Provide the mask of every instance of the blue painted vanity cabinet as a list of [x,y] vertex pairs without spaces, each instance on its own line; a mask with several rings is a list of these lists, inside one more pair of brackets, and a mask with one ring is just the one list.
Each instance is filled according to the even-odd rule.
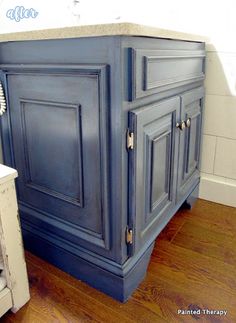
[[80,279],[121,301],[125,301],[144,277],[156,237],[183,203],[197,195],[199,180],[199,163],[203,100],[204,61],[205,53],[203,43],[143,37],[120,36],[10,42],[0,43],[0,76],[7,102],[7,112],[1,117],[1,130],[3,141],[4,162],[18,170],[19,176],[17,186],[20,214],[26,248]]

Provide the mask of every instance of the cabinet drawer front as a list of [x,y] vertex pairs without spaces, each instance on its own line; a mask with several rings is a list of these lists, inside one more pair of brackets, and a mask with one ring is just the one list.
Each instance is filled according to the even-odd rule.
[[199,81],[204,79],[204,63],[205,51],[203,50],[192,51],[188,50],[154,50],[132,49],[132,70],[133,68],[132,100],[164,91],[180,86]]
[[158,233],[161,221],[163,220],[175,203],[175,195],[177,164],[177,145],[178,133],[175,128],[176,122],[179,118],[180,114],[180,101],[178,97],[173,98],[134,110],[129,113],[130,127],[133,129],[135,141],[134,149],[130,154],[130,167],[129,171],[131,208],[130,213],[134,218],[135,223],[133,223],[136,233],[135,252],[148,241],[155,238]]

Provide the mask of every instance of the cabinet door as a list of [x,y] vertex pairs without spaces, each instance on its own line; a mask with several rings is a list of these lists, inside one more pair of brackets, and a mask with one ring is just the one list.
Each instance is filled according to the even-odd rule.
[[186,128],[181,131],[179,129],[180,135],[180,143],[179,162],[178,177],[177,200],[179,201],[187,196],[185,195],[196,185],[199,180],[200,175],[199,168],[200,147],[201,137],[202,109],[203,103],[204,89],[201,87],[187,92],[181,96],[181,120],[186,121]]
[[146,242],[153,241],[163,227],[162,224],[168,221],[169,212],[175,203],[176,180],[177,166],[178,131],[176,128],[176,123],[180,116],[180,99],[177,97],[146,106],[129,112],[129,117],[130,127],[134,133],[135,142],[134,143],[134,149],[130,151],[129,171],[130,195],[130,208],[129,212],[130,218],[130,225],[134,228],[135,238],[134,247],[137,252]]
[[22,221],[24,228],[35,228],[39,235],[53,241],[62,241],[64,246],[68,243],[79,244],[102,254],[108,254],[109,247],[108,187],[107,178],[107,113],[106,88],[106,69],[104,65],[98,66],[83,65],[70,68],[69,66],[36,70],[35,66],[31,68],[9,72],[6,76],[8,89],[9,108],[12,136],[12,150],[15,166],[19,174],[17,186]]

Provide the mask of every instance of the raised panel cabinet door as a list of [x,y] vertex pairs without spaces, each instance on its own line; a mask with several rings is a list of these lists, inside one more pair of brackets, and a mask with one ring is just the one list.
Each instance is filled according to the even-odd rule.
[[103,254],[110,250],[109,241],[108,188],[107,159],[107,127],[106,70],[106,66],[70,66],[47,69],[33,67],[23,70],[10,71],[6,74],[8,91],[9,108],[12,136],[12,149],[15,166],[19,174],[17,185],[19,204],[24,228],[34,228],[40,236],[64,242],[64,247],[68,243],[79,244]]
[[134,248],[136,252],[147,243],[153,241],[160,230],[161,224],[166,221],[165,216],[169,214],[169,210],[174,206],[175,200],[177,165],[178,132],[176,128],[176,123],[180,116],[180,100],[177,96],[170,99],[140,108],[129,112],[129,123],[134,135],[134,149],[130,150],[129,159],[129,181],[130,185],[129,196],[130,206],[129,211],[130,225],[134,228],[135,236]]
[[179,130],[180,134],[179,160],[178,179],[177,196],[177,200],[179,201],[184,198],[199,181],[200,175],[199,167],[200,149],[201,136],[202,120],[202,114],[204,91],[204,87],[200,87],[193,90],[189,91],[185,93],[181,96],[181,120],[185,122],[186,126],[183,130]]

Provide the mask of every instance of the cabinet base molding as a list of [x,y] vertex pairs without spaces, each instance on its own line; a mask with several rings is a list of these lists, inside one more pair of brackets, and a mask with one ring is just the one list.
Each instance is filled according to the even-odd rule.
[[127,273],[124,277],[116,275],[102,268],[68,252],[68,251],[58,247],[24,229],[23,230],[25,248],[40,257],[66,272],[74,277],[79,279],[87,283],[91,286],[97,289],[121,302],[126,302],[132,293],[144,279],[154,245],[154,241],[137,262]]
[[87,283],[91,286],[97,289],[121,302],[126,302],[133,292],[144,279],[156,238],[169,221],[181,206],[186,207],[192,207],[197,197],[199,189],[199,184],[195,184],[189,196],[176,205],[175,209],[170,212],[168,216],[160,220],[158,233],[150,237],[149,243],[145,244],[138,254],[128,259],[124,264],[119,264],[106,258],[101,256],[97,259],[95,256],[89,259],[88,255],[77,248],[73,248],[64,241],[64,245],[52,235],[44,234],[42,230],[35,230],[35,227],[24,221],[22,221],[24,241],[25,248],[40,257],[76,278],[77,278]]

